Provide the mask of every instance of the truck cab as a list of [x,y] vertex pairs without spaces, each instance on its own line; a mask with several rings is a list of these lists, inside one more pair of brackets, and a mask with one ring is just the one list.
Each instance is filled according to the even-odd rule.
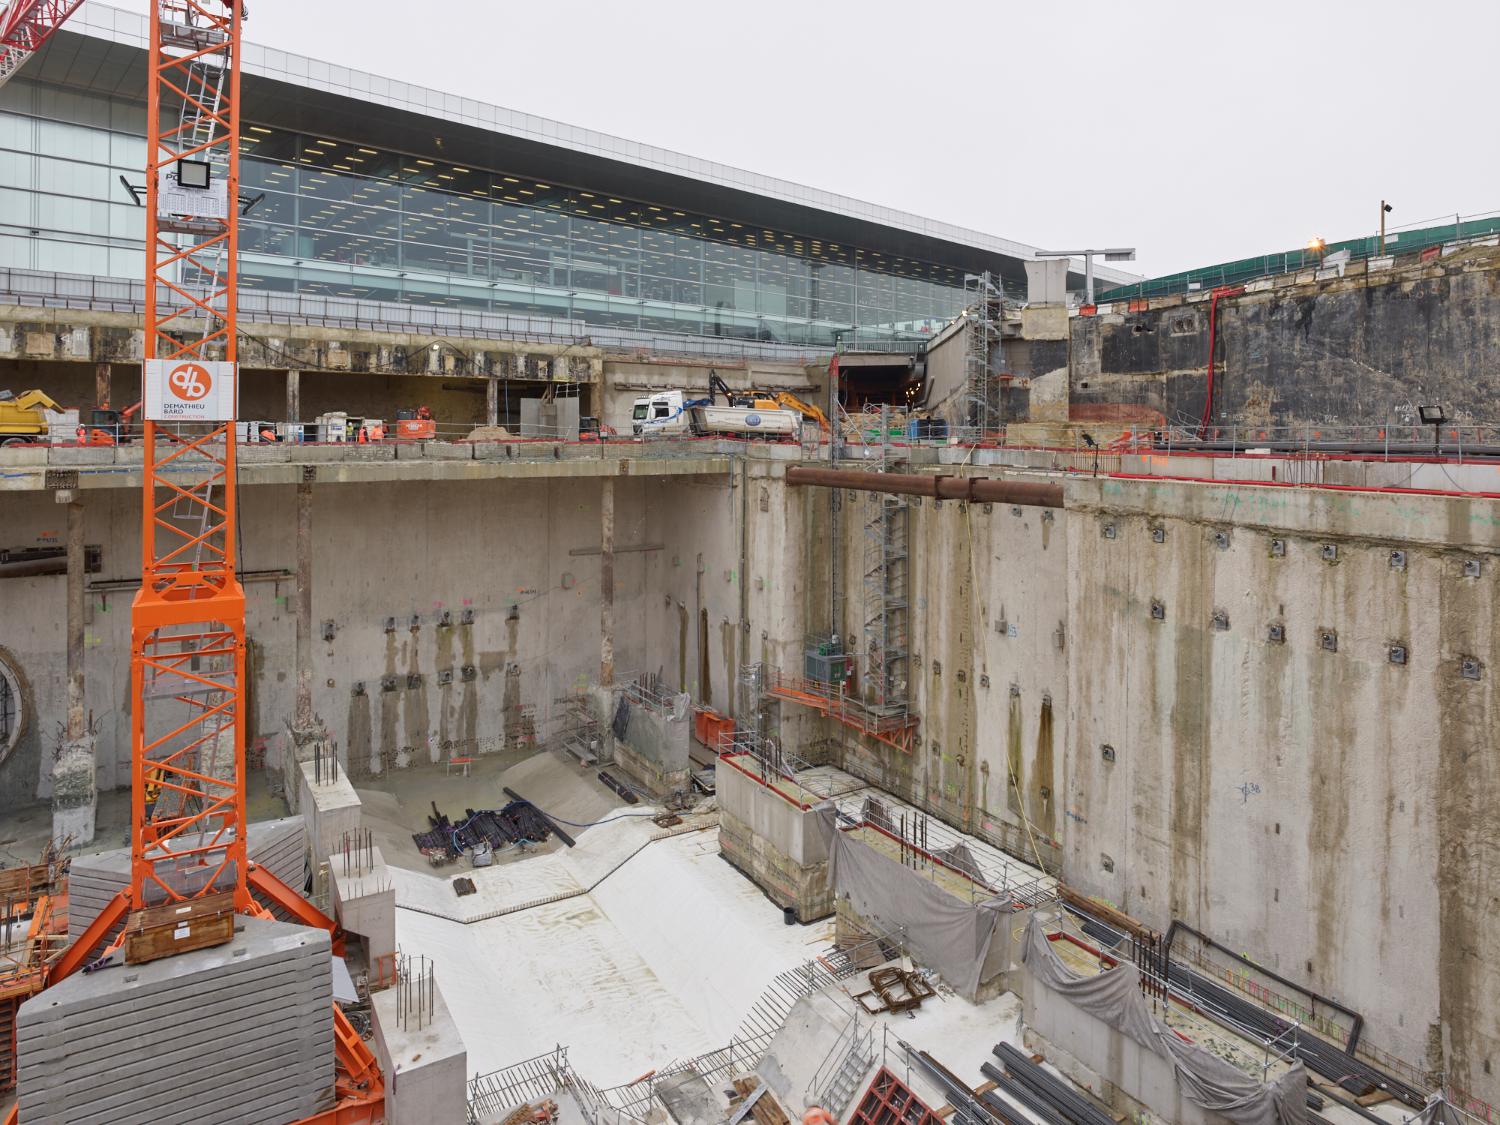
[[673,390],[657,393],[634,400],[632,412],[632,434],[637,437],[660,433],[678,433],[688,430],[690,420],[684,408],[683,391]]

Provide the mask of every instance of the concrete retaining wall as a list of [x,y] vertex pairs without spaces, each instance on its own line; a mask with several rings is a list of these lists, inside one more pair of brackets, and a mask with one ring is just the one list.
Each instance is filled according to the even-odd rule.
[[1500,655],[1500,505],[1486,501],[1318,491],[1081,480],[1069,486],[1070,631],[1072,638],[1065,875],[1070,883],[1160,927],[1179,917],[1270,969],[1365,1013],[1367,1041],[1414,1063],[1442,1070],[1462,1089],[1500,1093],[1486,1071],[1500,1055],[1500,1014],[1480,999],[1500,991],[1500,946],[1490,904],[1497,866],[1492,810],[1500,796],[1500,768],[1492,749],[1500,715],[1494,680]]

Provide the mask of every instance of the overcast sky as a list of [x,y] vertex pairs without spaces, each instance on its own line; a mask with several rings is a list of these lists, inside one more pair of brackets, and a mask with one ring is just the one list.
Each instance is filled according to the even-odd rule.
[[[338,0],[250,0],[250,40],[742,167],[1047,248],[1134,245],[1140,260],[1125,268],[1152,275],[1302,245],[1314,234],[1333,240],[1375,231],[1382,197],[1393,202],[1392,225],[1500,210],[1500,145],[1493,123],[1500,0],[1259,0],[1252,4],[1147,0],[994,2],[782,0],[731,3],[676,0],[542,2]],[[144,12],[147,0],[113,0]]]

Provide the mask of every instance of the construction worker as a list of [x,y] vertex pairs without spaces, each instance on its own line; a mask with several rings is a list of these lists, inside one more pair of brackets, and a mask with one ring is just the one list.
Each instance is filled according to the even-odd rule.
[[838,1125],[837,1119],[819,1104],[813,1103],[806,1110],[803,1117],[803,1125]]
[[146,773],[145,798],[145,816],[148,821],[152,818],[155,806],[160,796],[164,775],[162,770],[158,767],[150,770]]
[[377,442],[384,441],[386,434],[383,422],[378,422],[370,427],[370,440]]

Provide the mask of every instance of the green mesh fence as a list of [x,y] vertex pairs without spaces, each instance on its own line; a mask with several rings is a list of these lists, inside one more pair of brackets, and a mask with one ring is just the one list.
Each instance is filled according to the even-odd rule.
[[[1322,256],[1302,249],[1264,255],[1181,272],[1101,291],[1096,298],[1100,303],[1131,299],[1165,296],[1197,289],[1206,290],[1219,286],[1240,284],[1261,277],[1293,272],[1318,266],[1322,257],[1347,248],[1353,261],[1379,255],[1378,234],[1327,244]],[[1455,217],[1455,221],[1416,229],[1387,232],[1386,254],[1402,255],[1453,242],[1479,238],[1500,232],[1500,212],[1470,217]]]

